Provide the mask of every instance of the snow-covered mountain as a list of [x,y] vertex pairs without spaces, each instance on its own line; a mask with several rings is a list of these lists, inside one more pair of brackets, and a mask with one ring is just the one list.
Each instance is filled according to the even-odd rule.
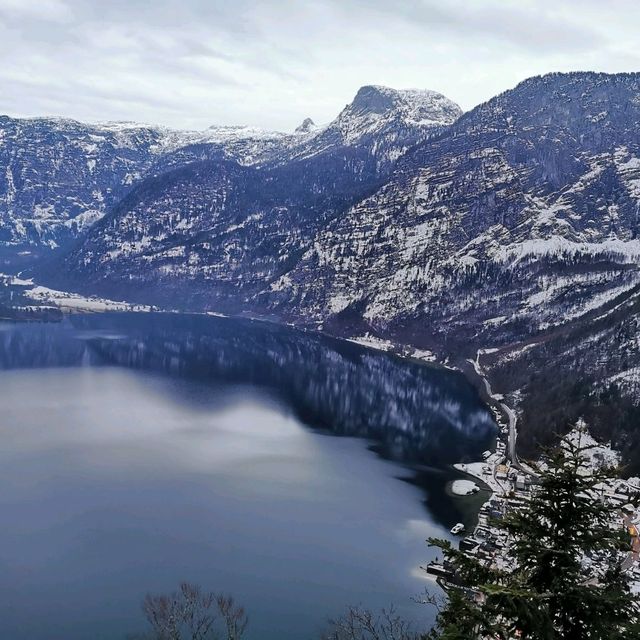
[[[195,162],[230,160],[246,166],[283,165],[296,158],[329,154],[340,148],[358,149],[361,155],[372,154],[380,165],[388,168],[390,159],[399,156],[406,146],[421,141],[434,125],[448,124],[460,115],[460,109],[441,95],[428,92],[401,92],[380,88],[365,88],[359,92],[353,104],[326,128],[317,128],[309,117],[294,133],[271,132],[244,126],[215,126],[203,131],[179,131],[133,123],[105,123],[90,125],[71,120],[45,118],[23,119],[0,117],[0,262],[28,264],[44,252],[64,247],[81,235],[124,197],[132,187],[148,177],[154,177]],[[369,97],[369,106],[362,96],[369,90],[384,94],[386,102],[382,105]],[[377,134],[386,138],[383,145],[374,144]],[[335,127],[343,128],[346,135],[334,136]],[[379,165],[369,172],[378,176],[383,170]]]
[[296,133],[254,138],[240,134],[221,142],[193,138],[182,144],[149,131],[143,177],[127,191],[63,258],[38,273],[53,285],[111,297],[185,308],[259,314],[348,336],[368,334],[461,359],[474,356],[477,349],[498,349],[486,362],[500,390],[511,394],[512,401],[548,393],[557,372],[580,381],[582,393],[593,398],[612,385],[631,402],[640,382],[640,332],[637,321],[640,285],[640,74],[568,73],[531,78],[459,117],[459,109],[440,94],[365,86],[331,124],[316,129],[306,120]]
[[248,166],[212,158],[189,163],[141,182],[66,257],[53,284],[144,302],[270,316],[344,335],[374,334],[446,356],[471,357],[477,348],[499,348],[491,363],[492,374],[515,399],[535,388],[524,365],[511,376],[512,363],[535,362],[535,375],[543,376],[547,361],[554,371],[572,371],[588,382],[592,393],[613,382],[627,395],[640,377],[640,334],[634,318],[640,286],[640,74],[571,73],[532,78],[456,119],[457,110],[437,94],[364,87],[335,121],[313,133],[306,133],[269,161]]
[[16,119],[0,116],[0,250],[4,256],[22,252],[25,256],[44,247],[54,247],[81,232],[102,216],[107,208],[117,200],[127,185],[136,181],[151,162],[153,148],[159,144],[158,131],[144,127],[86,126],[71,120],[55,119]]
[[244,164],[253,164],[300,137],[242,127],[213,127],[201,132],[177,131],[132,123],[105,123],[90,125],[71,120],[55,118],[16,119],[3,116],[0,120],[0,259],[27,264],[44,251],[63,247],[84,232],[118,202],[130,188],[144,177],[162,172],[167,165],[176,166],[189,162],[205,152],[211,157],[230,158]]
[[463,112],[458,105],[440,93],[427,90],[398,90],[382,86],[364,86],[358,92],[353,101],[344,108],[337,118],[302,145],[294,150],[293,157],[304,158],[342,146],[365,148],[375,157],[380,168],[390,167],[407,149],[457,120]]
[[364,136],[374,134],[381,136],[392,130],[414,127],[424,127],[445,126],[455,121],[462,114],[459,106],[443,95],[434,91],[417,89],[397,90],[382,86],[372,85],[362,87],[353,100],[328,127],[327,131],[336,132],[340,135],[343,142],[348,143],[354,140],[361,140]]
[[[77,273],[87,287],[106,278],[134,294],[138,286],[150,295],[149,280],[161,291],[188,283],[202,305],[273,313],[309,323],[358,324],[361,329],[397,334],[416,332],[427,347],[458,339],[494,340],[531,334],[574,319],[635,287],[640,243],[637,237],[640,206],[640,75],[575,73],[533,78],[464,115],[448,128],[440,125],[456,115],[446,98],[430,92],[400,92],[365,86],[332,124],[295,146],[288,161],[249,167],[210,159],[150,178],[133,190],[66,260],[66,271]],[[381,168],[389,158],[388,136],[394,130],[396,143],[410,121],[417,126],[437,122],[435,131],[400,159],[387,180]],[[395,129],[388,123],[402,120],[402,127]]]
[[302,122],[295,130],[295,133],[299,133],[303,134],[316,132],[318,128],[314,121],[311,118],[307,117]]
[[532,79],[464,115],[444,133],[404,156],[388,182],[323,228],[296,267],[271,286],[264,299],[320,322],[356,317],[376,331],[416,332],[440,344],[450,337],[490,341],[501,335],[517,337],[567,322],[633,288],[638,282],[640,195],[640,75],[558,74]]
[[[258,294],[294,266],[322,227],[384,181],[393,167],[393,159],[409,145],[418,143],[459,115],[460,109],[438,94],[384,90],[385,102],[374,101],[365,87],[333,123],[322,129],[301,132],[280,141],[279,150],[252,163],[232,161],[208,144],[190,144],[161,156],[148,171],[149,176],[132,189],[66,258],[62,272],[76,287],[92,287],[94,280],[114,293],[134,295],[144,279],[143,289],[194,306],[220,306],[236,311],[243,309],[244,301]],[[361,119],[360,135],[345,138],[335,133],[345,120],[353,127]],[[174,285],[181,289],[182,299],[170,293]],[[371,128],[372,119],[382,124],[382,129]],[[182,285],[182,278],[192,283],[186,290]],[[393,122],[399,125],[392,137]],[[381,88],[374,88],[374,95],[381,94]],[[389,99],[402,94],[402,100]]]

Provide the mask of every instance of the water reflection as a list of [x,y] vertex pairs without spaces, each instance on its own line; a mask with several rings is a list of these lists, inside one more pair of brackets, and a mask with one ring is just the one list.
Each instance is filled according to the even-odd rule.
[[[402,615],[428,627],[434,612],[418,608],[409,600],[426,585],[420,567],[436,554],[423,543],[429,535],[445,536],[453,523],[463,519],[462,502],[446,494],[447,462],[479,453],[493,433],[492,421],[469,385],[457,374],[431,369],[345,343],[261,323],[202,317],[153,314],[77,316],[55,325],[0,325],[0,526],[0,614],[4,636],[17,640],[117,640],[143,627],[139,604],[146,591],[167,592],[183,579],[235,594],[251,612],[250,640],[314,640],[327,617],[338,615],[348,603],[379,609],[395,602]],[[371,454],[359,438],[330,438],[303,425],[301,421],[337,434],[367,437],[388,457],[440,466],[413,470]],[[399,475],[420,487],[398,482]]]
[[[23,325],[0,333],[0,368],[57,366],[110,365],[159,372],[214,384],[243,384],[264,388],[287,405],[307,424],[338,434],[370,438],[383,455],[392,459],[440,466],[478,456],[496,432],[493,420],[473,389],[461,375],[370,351],[355,345],[264,323],[210,317],[155,314],[115,314],[73,317],[61,325]],[[219,396],[203,392],[197,400],[206,404]]]

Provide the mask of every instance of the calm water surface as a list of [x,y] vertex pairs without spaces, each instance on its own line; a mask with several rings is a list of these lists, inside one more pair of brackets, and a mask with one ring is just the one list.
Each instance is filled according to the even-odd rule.
[[419,568],[433,556],[423,541],[430,535],[446,536],[449,527],[464,516],[464,501],[446,495],[449,463],[479,455],[495,433],[491,417],[463,378],[352,345],[260,323],[193,316],[113,315],[72,318],[59,325],[0,325],[0,617],[3,636],[15,640],[121,639],[146,627],[139,606],[146,592],[170,592],[182,579],[234,594],[250,612],[249,640],[300,640],[316,638],[328,617],[338,615],[348,603],[380,608],[393,602],[406,616],[428,625],[434,613],[410,600],[426,587],[435,588]]

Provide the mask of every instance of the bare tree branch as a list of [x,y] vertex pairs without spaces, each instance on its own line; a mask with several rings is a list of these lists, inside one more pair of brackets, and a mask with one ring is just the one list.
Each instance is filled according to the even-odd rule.
[[223,635],[226,640],[241,640],[248,625],[248,617],[243,607],[237,604],[231,596],[216,594],[212,592],[205,592],[198,586],[183,581],[178,591],[168,595],[146,595],[142,606],[144,614],[152,629],[152,640],[218,640]]

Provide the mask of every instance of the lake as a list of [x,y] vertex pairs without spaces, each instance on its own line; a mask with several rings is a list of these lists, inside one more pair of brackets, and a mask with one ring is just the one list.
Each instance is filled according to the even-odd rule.
[[99,314],[68,317],[60,324],[1,324],[0,331],[0,610],[3,637],[19,640],[121,639],[146,629],[140,605],[145,594],[172,592],[182,579],[234,595],[249,611],[248,640],[300,640],[317,638],[329,617],[338,615],[350,604],[379,608],[392,604],[418,624],[429,625],[435,612],[411,600],[426,588],[438,589],[420,568],[436,555],[424,542],[428,536],[448,537],[453,523],[474,518],[469,499],[451,497],[446,489],[454,462],[478,458],[496,435],[492,417],[463,376],[329,338],[261,322],[174,314]]

